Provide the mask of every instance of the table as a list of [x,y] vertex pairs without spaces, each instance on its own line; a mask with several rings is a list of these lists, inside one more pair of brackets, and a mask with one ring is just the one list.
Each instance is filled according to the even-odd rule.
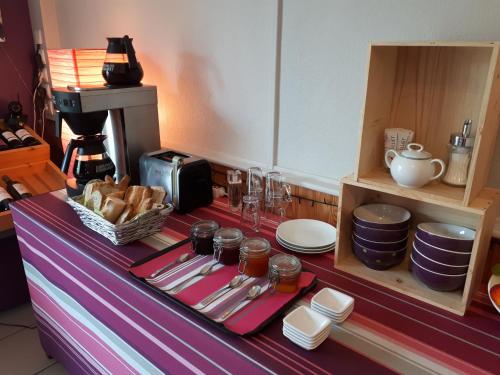
[[[146,288],[128,274],[128,266],[135,261],[186,237],[191,224],[201,219],[213,218],[224,226],[239,226],[239,219],[218,202],[185,215],[172,214],[167,221],[163,232],[132,244],[118,247],[83,226],[73,211],[64,201],[64,194],[60,191],[17,202],[11,206],[34,310],[38,321],[41,342],[46,352],[64,364],[71,373],[153,374],[158,373],[234,373],[245,374],[274,373],[278,374],[377,373],[497,373],[500,368],[500,316],[496,314],[483,292],[479,294],[464,317],[458,317],[408,297],[337,271],[333,267],[333,255],[301,255],[303,266],[319,275],[318,288],[327,286],[346,292],[356,298],[354,311],[346,322],[334,327],[329,339],[314,351],[308,352],[294,345],[281,334],[282,325],[279,318],[255,336],[243,338],[225,333],[201,319],[192,315],[182,307]],[[275,252],[286,252],[274,239],[275,226],[265,225],[260,234],[270,240]],[[306,296],[300,303],[308,303],[314,292]]]

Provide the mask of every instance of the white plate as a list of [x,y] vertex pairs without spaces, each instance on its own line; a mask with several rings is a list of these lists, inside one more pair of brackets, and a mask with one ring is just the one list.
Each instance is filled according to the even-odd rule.
[[288,242],[282,238],[277,234],[276,235],[276,239],[278,240],[285,245],[289,246],[289,247],[298,249],[302,250],[319,251],[325,250],[334,246],[335,244],[335,242],[326,246],[318,247],[312,247],[300,246],[292,244]]
[[309,219],[297,219],[284,222],[278,226],[276,233],[281,239],[292,245],[304,248],[319,247],[325,247],[334,244],[336,240],[336,229],[331,225],[321,221]]
[[284,325],[288,325],[294,330],[308,337],[313,338],[326,330],[331,326],[331,320],[317,312],[306,306],[299,306],[285,317],[283,320]]
[[328,247],[323,250],[309,250],[297,247],[293,247],[284,243],[277,237],[277,242],[282,246],[291,251],[292,251],[305,254],[320,254],[332,251],[335,249],[335,246]]
[[330,312],[337,315],[342,314],[350,309],[354,303],[354,298],[346,294],[331,288],[323,288],[311,298],[312,303],[316,304],[321,307]]

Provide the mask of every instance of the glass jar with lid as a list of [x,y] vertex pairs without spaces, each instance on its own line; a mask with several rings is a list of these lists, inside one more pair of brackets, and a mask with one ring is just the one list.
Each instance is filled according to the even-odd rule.
[[218,229],[214,234],[214,246],[214,259],[221,263],[225,265],[233,265],[239,263],[239,251],[241,243],[243,239],[243,234],[240,229],[234,228],[229,228],[227,227]]
[[213,240],[215,232],[219,229],[219,224],[212,220],[202,220],[193,224],[191,228],[191,235],[190,235],[192,246],[193,251],[198,254],[205,255],[213,254],[214,249],[213,244]]
[[266,275],[268,270],[269,256],[271,247],[269,241],[263,238],[257,237],[251,237],[253,238],[248,238],[242,241],[239,256],[239,272],[251,277],[261,277]]
[[284,254],[277,254],[270,258],[269,263],[269,279],[273,289],[276,291],[284,293],[292,293],[297,291],[300,274],[302,268],[300,260],[295,256]]

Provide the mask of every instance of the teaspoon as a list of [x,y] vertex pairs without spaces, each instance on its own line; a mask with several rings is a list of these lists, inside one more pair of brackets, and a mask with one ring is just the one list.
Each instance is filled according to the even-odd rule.
[[224,312],[217,320],[218,321],[224,321],[232,315],[232,313],[246,301],[248,300],[249,301],[253,300],[257,298],[261,295],[261,286],[257,285],[253,285],[250,289],[244,299],[238,302],[233,306]]
[[212,270],[215,265],[220,264],[217,262],[213,262],[215,263],[210,263],[201,268],[201,270],[197,273],[188,278],[172,288],[165,290],[168,292],[170,292],[174,294],[180,292],[186,284],[192,280],[194,278],[200,276],[205,276],[211,273]]
[[247,278],[242,275],[236,275],[229,283],[229,284],[214,292],[205,298],[197,304],[196,309],[200,310],[206,307],[219,298],[231,290],[236,288],[240,286]]
[[183,263],[190,259],[190,255],[189,253],[185,253],[181,255],[177,258],[177,259],[165,265],[158,269],[149,276],[152,278],[154,278],[167,269],[174,265],[178,263]]

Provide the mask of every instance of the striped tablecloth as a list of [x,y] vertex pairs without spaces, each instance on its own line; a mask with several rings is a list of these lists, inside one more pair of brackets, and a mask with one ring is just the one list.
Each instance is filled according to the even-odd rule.
[[[230,214],[219,202],[186,215],[172,214],[167,221],[163,232],[132,244],[118,247],[83,226],[60,191],[17,202],[11,206],[34,308],[38,321],[42,344],[47,352],[63,363],[71,373],[151,374],[160,373],[227,373],[250,374],[267,373],[286,374],[365,373],[500,373],[500,318],[489,304],[484,293],[479,293],[464,317],[459,317],[333,269],[333,254],[301,256],[304,266],[319,276],[319,288],[327,286],[346,292],[355,298],[355,309],[347,321],[334,327],[328,340],[313,352],[305,351],[287,340],[281,333],[282,322],[278,319],[256,336],[243,338],[224,333],[172,302],[166,300],[131,278],[127,270],[131,263],[186,237],[193,222],[211,217],[224,226],[239,226],[239,217]],[[261,235],[270,240],[275,252],[285,252],[274,239],[274,227],[270,225],[262,228]],[[312,293],[299,302],[307,305]]]

